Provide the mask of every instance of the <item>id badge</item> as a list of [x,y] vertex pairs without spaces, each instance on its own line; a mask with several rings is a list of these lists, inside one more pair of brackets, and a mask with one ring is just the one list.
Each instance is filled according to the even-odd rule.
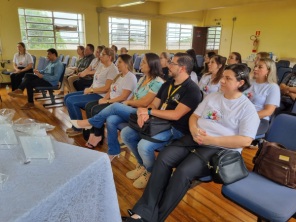
[[167,104],[168,103],[163,103],[163,105],[162,105],[160,110],[166,110]]

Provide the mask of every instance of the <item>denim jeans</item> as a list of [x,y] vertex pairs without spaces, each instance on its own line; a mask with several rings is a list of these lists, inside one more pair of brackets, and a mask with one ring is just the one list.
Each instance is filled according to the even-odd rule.
[[94,93],[92,94],[88,94],[84,95],[83,93],[85,92],[81,91],[77,91],[79,92],[75,92],[67,94],[64,98],[64,102],[68,110],[69,115],[71,120],[82,120],[82,116],[81,109],[84,109],[86,104],[89,102],[93,101],[98,100],[103,97],[98,94]]
[[150,172],[152,171],[153,165],[155,161],[155,156],[154,151],[157,150],[162,150],[170,141],[170,139],[178,139],[182,137],[183,133],[172,127],[170,130],[164,131],[152,137],[154,138],[163,141],[158,143],[152,142],[141,138],[140,134],[135,130],[129,127],[125,127],[122,131],[121,133],[121,137],[123,141],[131,151],[132,151],[140,165],[144,165],[147,171]]
[[88,119],[90,124],[95,127],[98,128],[102,127],[105,122],[107,127],[108,153],[110,155],[116,155],[120,153],[120,145],[118,141],[118,135],[117,131],[118,129],[118,125],[121,123],[126,123],[129,121],[129,117],[131,113],[136,113],[138,109],[119,103],[115,103],[111,105],[110,105],[94,116],[92,118]]

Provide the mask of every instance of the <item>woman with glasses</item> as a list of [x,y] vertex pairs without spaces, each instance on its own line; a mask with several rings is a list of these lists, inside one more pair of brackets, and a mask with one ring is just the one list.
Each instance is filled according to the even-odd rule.
[[222,149],[231,149],[240,152],[243,147],[250,145],[256,133],[259,123],[259,119],[253,104],[243,95],[243,91],[250,87],[248,71],[247,67],[241,64],[235,64],[226,67],[221,79],[221,92],[212,93],[205,98],[198,106],[189,119],[190,134],[186,135],[163,149],[159,154],[153,168],[151,176],[141,198],[135,205],[132,210],[128,210],[131,217],[122,219],[129,222],[135,221],[144,222],[155,222],[164,221],[175,208],[182,199],[190,187],[193,180],[210,175],[210,170],[203,160],[195,154],[190,151],[194,149],[205,158],[205,161],[209,161],[213,155]]
[[[117,75],[118,71],[117,67],[113,64],[114,56],[114,51],[110,48],[105,48],[100,55],[100,50],[101,49],[97,48],[96,55],[97,58],[93,60],[91,67],[99,66],[96,69],[93,80],[93,84],[89,88],[85,88],[83,91],[79,91],[67,94],[64,99],[65,106],[67,107],[69,113],[70,119],[82,119],[81,109],[84,109],[86,104],[91,101],[98,100],[104,97],[108,91],[114,79]],[[66,130],[68,136],[76,136],[82,134],[82,130],[76,128],[73,126]]]
[[222,77],[223,72],[225,67],[226,59],[226,58],[219,55],[215,55],[211,57],[209,63],[208,62],[209,72],[204,74],[203,75],[198,84],[205,97],[206,96],[211,93],[216,92],[218,92],[220,88],[220,80]]
[[[118,141],[118,125],[124,123],[128,123],[130,114],[137,112],[137,108],[143,107],[147,107],[154,99],[164,81],[161,77],[162,75],[161,66],[159,56],[153,53],[146,53],[142,61],[140,66],[142,71],[144,75],[138,82],[137,87],[134,92],[132,99],[124,101],[123,103],[114,103],[104,109],[99,113],[86,120],[80,121],[76,121],[77,127],[84,128],[79,126],[89,125],[89,121],[97,128],[101,128],[106,121],[108,140],[108,154],[111,160],[120,154],[120,145]],[[101,141],[102,137],[91,134],[87,142],[95,146]]]

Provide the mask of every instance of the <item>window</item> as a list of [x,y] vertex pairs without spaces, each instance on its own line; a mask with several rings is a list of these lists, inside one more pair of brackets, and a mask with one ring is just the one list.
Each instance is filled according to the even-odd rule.
[[150,48],[150,38],[149,40],[150,22],[147,20],[141,20],[122,18],[109,17],[109,44],[112,45],[116,45],[118,48],[125,47],[130,50],[149,50]]
[[22,41],[27,45],[28,49],[46,49],[50,48],[63,49],[76,49],[78,45],[84,45],[85,41],[84,32],[84,20],[81,14],[59,12],[36,10],[19,8],[18,11],[20,24],[21,34]]
[[207,41],[206,50],[219,50],[221,35],[221,27],[209,27],[208,30]]
[[169,50],[186,50],[192,47],[192,38],[193,26],[191,25],[185,24],[167,23],[166,45],[166,49]]

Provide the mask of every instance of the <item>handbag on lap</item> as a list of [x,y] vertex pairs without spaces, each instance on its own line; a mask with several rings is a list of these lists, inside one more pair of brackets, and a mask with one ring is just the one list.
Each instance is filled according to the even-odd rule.
[[162,119],[154,116],[150,116],[149,118],[144,124],[142,128],[140,128],[137,122],[138,116],[137,118],[137,114],[130,114],[129,122],[129,126],[133,129],[139,132],[142,138],[154,142],[164,142],[159,140],[151,138],[152,137],[157,134],[167,130],[171,129],[171,124],[169,120]]

